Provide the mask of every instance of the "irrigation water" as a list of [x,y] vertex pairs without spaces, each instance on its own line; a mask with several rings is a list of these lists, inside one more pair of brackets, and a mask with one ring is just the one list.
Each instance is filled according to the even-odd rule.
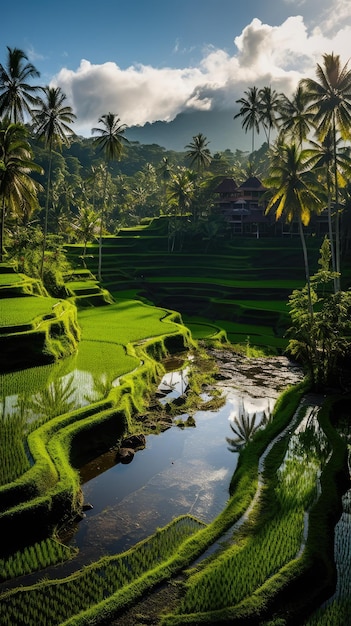
[[[194,414],[195,427],[180,427],[175,425],[160,434],[147,436],[145,448],[137,452],[130,464],[116,463],[114,452],[103,455],[81,469],[83,500],[92,506],[73,531],[69,541],[71,545],[79,548],[79,553],[70,566],[73,570],[104,555],[123,551],[154,532],[177,516],[188,513],[207,523],[213,520],[223,509],[229,497],[229,484],[236,467],[239,451],[227,443],[233,436],[232,426],[243,411],[258,425],[262,419],[270,413],[278,396],[284,388],[302,379],[302,371],[284,357],[271,359],[246,359],[221,351],[214,351],[213,355],[219,364],[221,374],[217,386],[225,396],[225,404],[217,411],[199,411]],[[168,401],[182,394],[186,386],[186,369],[166,373],[159,386]],[[187,415],[180,414],[174,421],[186,423]]]

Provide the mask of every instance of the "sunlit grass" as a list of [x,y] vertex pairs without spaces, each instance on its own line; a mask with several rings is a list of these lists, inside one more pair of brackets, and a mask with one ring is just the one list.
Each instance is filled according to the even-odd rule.
[[173,322],[162,319],[167,317],[167,312],[134,300],[125,300],[103,308],[92,309],[81,311],[78,318],[83,332],[83,339],[94,341],[109,341],[125,345],[126,343],[140,341],[147,338],[153,337],[175,332],[176,328]]
[[0,301],[0,309],[1,313],[0,320],[0,326],[7,327],[16,326],[25,324],[29,324],[36,318],[46,314],[50,314],[52,308],[59,300],[54,298],[39,296],[28,296],[24,297],[6,298]]

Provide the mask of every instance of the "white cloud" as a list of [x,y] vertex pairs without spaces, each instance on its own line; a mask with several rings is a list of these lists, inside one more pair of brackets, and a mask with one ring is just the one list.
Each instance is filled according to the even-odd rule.
[[232,55],[223,50],[210,47],[203,51],[203,57],[199,66],[179,69],[167,67],[158,69],[141,64],[122,69],[112,61],[97,66],[84,58],[76,71],[63,68],[52,81],[61,86],[78,118],[75,128],[78,133],[89,136],[100,116],[110,111],[119,115],[121,122],[128,126],[161,120],[170,121],[179,113],[189,108],[201,110],[234,108],[236,99],[240,98],[248,87],[270,85],[278,91],[290,95],[302,76],[314,76],[316,64],[322,62],[322,54],[333,52],[340,55],[342,62],[348,61],[351,27],[345,17],[351,15],[349,0],[334,0],[344,15],[343,26],[332,20],[333,11],[324,12],[322,25],[309,32],[301,16],[290,17],[277,27],[262,23],[258,18],[253,19],[234,40],[236,49]]

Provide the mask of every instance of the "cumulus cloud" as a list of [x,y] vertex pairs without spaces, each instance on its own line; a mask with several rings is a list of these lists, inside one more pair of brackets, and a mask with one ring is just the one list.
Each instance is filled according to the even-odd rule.
[[248,87],[269,85],[278,91],[290,95],[302,76],[314,76],[316,63],[321,62],[323,53],[336,52],[345,63],[348,59],[351,28],[344,16],[351,16],[350,0],[334,0],[344,17],[342,26],[330,9],[324,12],[322,22],[309,32],[303,18],[299,15],[287,18],[279,27],[263,23],[257,18],[253,19],[234,40],[234,50],[232,55],[226,51],[210,47],[203,51],[203,57],[197,67],[175,68],[156,68],[141,64],[122,69],[112,61],[97,66],[84,58],[76,70],[63,68],[53,80],[53,84],[60,85],[77,115],[76,132],[89,136],[100,116],[108,112],[116,113],[127,126],[140,125],[159,120],[171,122],[181,111],[189,110],[234,109],[236,99],[240,98]]

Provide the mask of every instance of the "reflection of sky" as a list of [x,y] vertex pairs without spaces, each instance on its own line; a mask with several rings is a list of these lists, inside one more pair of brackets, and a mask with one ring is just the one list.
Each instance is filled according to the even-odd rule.
[[165,398],[161,398],[160,401],[163,404],[174,398],[178,397],[184,394],[188,383],[187,368],[184,368],[184,370],[176,371],[169,372],[164,375],[160,384],[159,389],[163,392],[167,393],[167,396]]
[[274,402],[271,398],[254,398],[248,395],[238,394],[227,397],[227,407],[229,407],[229,414],[228,418],[231,422],[240,417],[244,411],[251,417],[254,413],[258,417],[262,417],[264,412],[268,415],[273,408]]

